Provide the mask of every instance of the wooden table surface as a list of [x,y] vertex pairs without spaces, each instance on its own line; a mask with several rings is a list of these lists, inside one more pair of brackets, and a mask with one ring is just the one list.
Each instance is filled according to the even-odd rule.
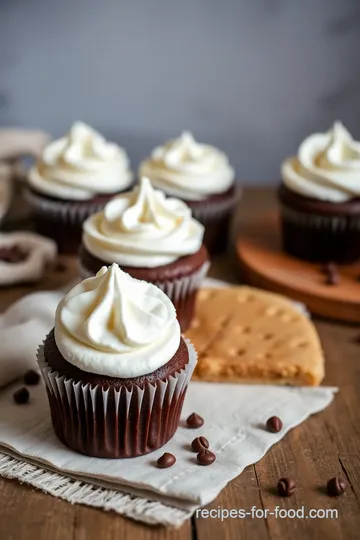
[[[192,518],[179,529],[166,529],[162,527],[148,527],[115,514],[78,505],[72,505],[17,482],[0,478],[0,540],[110,540],[114,539],[159,540],[260,539],[353,539],[360,537],[360,328],[317,319],[315,323],[326,355],[326,372],[325,385],[336,385],[341,389],[333,403],[323,412],[313,416],[297,428],[288,433],[282,441],[271,449],[259,463],[249,467],[225,488],[218,498],[206,508],[243,509],[247,511],[254,507],[273,510],[275,506],[286,509],[298,509],[304,505],[305,512],[311,509],[338,509],[338,519],[283,519],[270,516],[266,519],[218,519]],[[266,190],[247,190],[239,205],[235,227],[243,227],[262,213],[274,207],[275,201],[273,192]],[[64,259],[67,265],[65,273],[51,272],[37,287],[20,286],[0,291],[0,310],[4,310],[14,300],[35,289],[49,289],[69,281],[75,271],[74,260]],[[230,253],[215,260],[210,275],[236,282],[237,276],[233,257]],[[298,485],[295,495],[288,499],[276,497],[274,487],[281,476],[292,476]],[[330,498],[325,491],[327,479],[340,474],[349,484],[345,494],[338,498]],[[8,223],[15,227],[19,222],[16,218]]]

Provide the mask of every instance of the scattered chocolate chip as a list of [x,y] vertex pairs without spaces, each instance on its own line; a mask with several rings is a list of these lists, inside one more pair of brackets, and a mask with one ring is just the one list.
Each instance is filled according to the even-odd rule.
[[332,272],[336,272],[337,268],[335,264],[331,262],[329,262],[324,264],[323,264],[320,269],[320,272],[325,275],[330,273]]
[[0,260],[4,262],[11,263],[19,263],[23,261],[28,257],[28,253],[16,245],[12,245],[14,246],[4,247],[0,248]]
[[209,448],[209,443],[207,439],[205,437],[201,436],[194,439],[191,444],[191,447],[193,451],[198,453],[205,449]]
[[24,380],[25,384],[30,385],[36,385],[39,383],[40,377],[40,376],[36,371],[32,370],[28,370],[25,374],[24,376]]
[[193,413],[187,418],[186,422],[188,427],[193,429],[201,427],[204,423],[204,421],[202,417],[195,413]]
[[14,401],[18,404],[24,404],[28,402],[29,400],[29,391],[24,387],[23,387],[18,390],[14,392],[13,397]]
[[55,266],[54,268],[55,270],[56,271],[60,273],[65,272],[67,269],[66,265],[63,263],[59,261]]
[[346,484],[344,480],[340,477],[335,477],[331,479],[330,479],[327,484],[327,491],[330,496],[338,496],[343,494],[346,488]]
[[339,274],[337,266],[333,263],[326,263],[321,267],[321,271],[325,276],[325,284],[330,286],[337,285],[339,282]]
[[165,453],[157,460],[157,464],[158,468],[166,468],[170,467],[174,465],[176,461],[176,459],[174,455],[170,453]]
[[339,282],[339,274],[336,272],[329,272],[326,277],[325,284],[330,286],[337,285]]
[[288,497],[292,495],[295,492],[296,488],[295,482],[290,478],[282,478],[278,481],[277,488],[278,494],[283,497]]
[[269,418],[266,423],[266,427],[269,432],[276,433],[280,432],[283,426],[282,422],[280,418],[276,416],[273,416]]
[[216,455],[209,450],[207,449],[202,449],[197,455],[197,461],[199,465],[208,466],[206,465],[211,465],[216,459]]

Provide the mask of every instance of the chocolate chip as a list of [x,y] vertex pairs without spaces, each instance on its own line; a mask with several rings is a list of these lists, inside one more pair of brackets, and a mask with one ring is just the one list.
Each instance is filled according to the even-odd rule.
[[34,370],[29,370],[25,373],[24,378],[24,380],[25,384],[30,385],[36,385],[38,384],[40,379],[40,375]]
[[339,274],[336,272],[329,272],[326,277],[325,284],[330,286],[337,285],[339,282]]
[[187,419],[187,425],[188,427],[193,429],[201,427],[204,423],[204,421],[202,417],[195,413],[192,413]]
[[339,275],[337,266],[333,263],[328,263],[324,265],[323,266],[321,270],[325,275],[325,284],[330,286],[337,285],[339,282]]
[[266,423],[266,427],[269,432],[276,433],[280,432],[283,426],[282,422],[280,418],[276,416],[273,416],[269,418]]
[[209,443],[207,439],[205,437],[201,436],[194,439],[191,444],[191,447],[193,451],[198,453],[205,449],[209,448]]
[[170,467],[174,465],[176,461],[176,459],[174,455],[170,453],[165,453],[157,460],[157,464],[158,468],[166,468]]
[[14,392],[13,397],[14,401],[18,404],[24,404],[28,402],[29,400],[29,391],[24,387],[23,387],[18,390]]
[[326,275],[337,271],[337,267],[334,263],[330,262],[323,264],[320,269],[320,272]]
[[296,488],[295,482],[292,479],[284,477],[286,478],[282,478],[278,481],[277,488],[278,494],[283,497],[288,497],[292,495],[295,492]]
[[343,494],[346,488],[346,484],[344,480],[340,477],[335,477],[331,479],[330,479],[327,484],[327,491],[330,496],[338,496]]
[[209,450],[208,449],[204,449],[198,453],[197,456],[197,461],[199,465],[208,466],[206,465],[211,465],[216,459],[216,455]]
[[12,245],[14,246],[4,247],[0,248],[0,260],[9,263],[19,263],[23,261],[28,257],[28,253],[26,252],[18,246],[16,245]]
[[67,269],[66,265],[60,261],[55,265],[55,271],[62,273],[66,271]]

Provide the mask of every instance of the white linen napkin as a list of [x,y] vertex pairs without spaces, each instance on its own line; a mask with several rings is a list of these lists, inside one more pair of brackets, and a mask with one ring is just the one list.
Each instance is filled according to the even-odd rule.
[[[113,510],[145,522],[179,526],[199,507],[212,501],[229,481],[242,472],[245,467],[257,461],[292,428],[305,420],[308,416],[325,408],[333,400],[334,388],[299,388],[201,383],[191,381],[186,398],[182,416],[183,420],[194,411],[206,420],[202,428],[190,429],[182,422],[173,439],[162,448],[150,454],[136,458],[120,460],[98,459],[77,454],[60,443],[53,432],[43,383],[31,389],[31,403],[22,406],[16,405],[12,398],[14,387],[8,387],[0,393],[0,475],[17,478],[67,500]],[[196,464],[196,454],[190,450],[190,442],[198,435],[205,435],[216,455],[216,462],[206,468]],[[268,433],[263,425],[272,414],[281,417],[285,428],[278,434]],[[156,460],[165,452],[173,453],[178,460],[173,467],[159,470],[156,466]]]
[[57,305],[63,296],[63,292],[59,291],[50,291],[46,292],[40,292],[28,295],[16,302],[6,310],[4,314],[0,315],[0,388],[23,375],[27,369],[36,369],[36,352],[38,347],[52,327],[54,323],[54,316]]
[[[112,510],[144,522],[179,526],[199,507],[212,501],[230,480],[240,474],[245,467],[257,461],[292,428],[298,425],[310,415],[323,409],[331,402],[336,388],[296,388],[269,386],[255,386],[191,382],[187,393],[182,416],[183,420],[194,411],[204,417],[205,423],[201,429],[188,429],[183,422],[173,439],[161,449],[149,455],[127,460],[110,460],[90,458],[75,453],[60,443],[53,432],[44,384],[30,388],[31,399],[28,404],[20,406],[14,403],[12,396],[17,383],[0,390],[0,476],[16,478],[66,500]],[[0,317],[0,387],[23,374],[26,368],[35,367],[35,350],[53,324],[55,308],[63,293],[59,291],[32,294],[17,302]],[[206,436],[218,459],[211,466],[201,467],[196,462],[196,454],[190,451],[190,442],[198,435]],[[275,414],[283,419],[284,429],[278,434],[269,433],[264,428],[265,419]],[[173,453],[178,460],[172,468],[159,470],[156,466],[156,461],[165,451]],[[224,285],[206,281],[206,285]]]

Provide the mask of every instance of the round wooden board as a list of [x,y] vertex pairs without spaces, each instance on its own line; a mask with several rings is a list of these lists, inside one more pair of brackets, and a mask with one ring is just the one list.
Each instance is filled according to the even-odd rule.
[[310,312],[328,318],[351,322],[360,323],[360,283],[357,279],[360,274],[360,263],[339,267],[339,284],[332,286],[326,285],[325,276],[321,271],[321,265],[303,262],[286,254],[281,250],[279,228],[277,214],[265,216],[255,223],[248,226],[245,231],[241,232],[236,242],[236,251],[245,281],[253,286],[280,293],[305,304]]

